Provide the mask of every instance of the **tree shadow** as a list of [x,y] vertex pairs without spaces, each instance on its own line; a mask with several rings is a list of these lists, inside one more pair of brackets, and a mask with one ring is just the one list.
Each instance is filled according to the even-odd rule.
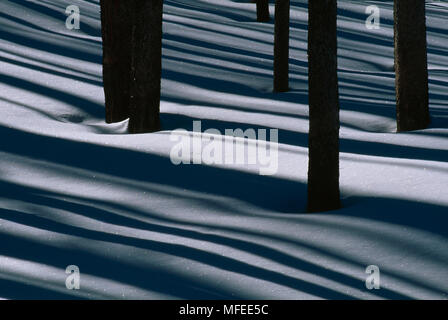
[[[12,280],[1,279],[1,270],[0,272],[0,297],[5,299],[16,300],[71,300],[75,298],[73,295],[63,293],[36,285],[20,283],[20,282]],[[80,297],[76,297],[77,300],[85,300],[84,298]]]
[[[104,222],[136,229],[174,235],[223,245],[271,259],[290,267],[335,281],[354,288],[360,288],[363,283],[354,277],[331,270],[330,266],[324,267],[252,241],[243,240],[229,236],[225,236],[185,229],[189,225],[197,225],[190,223],[182,223],[182,227],[176,227],[145,221],[138,218],[122,215],[110,210],[104,210],[97,206],[100,202],[96,200],[79,198],[9,183],[3,184],[1,189],[8,190],[5,196],[27,203],[36,204],[43,207],[59,209]],[[152,250],[155,243],[138,241],[133,238],[111,236],[102,233],[98,238],[95,232],[53,221],[45,213],[46,218],[36,217],[32,215],[0,210],[0,218],[47,230],[112,243],[116,242]],[[237,272],[242,268],[242,274],[261,277],[260,279],[272,279],[263,271],[232,262],[226,266],[227,260],[218,259],[215,264],[216,256],[207,252],[198,251],[182,248],[182,253],[187,252],[187,256],[181,256],[218,267]],[[267,233],[259,234],[253,234],[268,239],[290,243],[312,250],[321,255],[344,261],[353,265],[359,265],[359,270],[363,268],[362,264],[347,257],[306,243],[302,241],[290,240],[285,236],[280,239]],[[372,210],[359,217],[366,219],[416,227],[420,229],[426,229],[426,225],[421,228],[421,218],[414,221],[397,216],[395,220],[391,220],[383,215],[373,216]],[[446,208],[426,204],[425,212],[430,212],[431,216],[428,220],[433,222],[428,227],[429,232],[438,232],[434,225],[445,225],[447,219],[445,214],[442,221],[440,214],[446,212]],[[386,266],[382,266],[382,274],[387,275],[425,289],[441,294],[444,293],[419,281],[388,271]],[[348,226],[309,220],[304,220],[307,224],[319,225],[327,230],[334,228],[346,230],[348,234],[361,233],[367,236],[365,230]],[[410,297],[383,287],[376,295],[389,299],[407,299]],[[150,212],[141,212],[124,206],[118,210],[123,210],[134,215],[155,218]],[[415,203],[393,199],[389,202],[396,204],[392,208],[397,208],[399,212],[403,209],[403,205],[414,206]],[[155,248],[171,255],[179,256],[173,248],[159,247],[156,242]],[[380,241],[387,240],[381,230],[369,231],[371,239],[381,234]],[[236,229],[220,226],[217,229],[236,233]],[[161,221],[174,222],[170,219],[159,217],[155,219]],[[105,202],[105,205],[118,209],[118,204],[112,204]],[[378,199],[379,203],[389,206],[390,203]],[[390,245],[400,237],[399,231]],[[300,290],[307,287],[300,283]],[[249,234],[253,232],[245,230],[243,234]],[[275,275],[272,281],[279,279]],[[311,290],[317,289],[312,285]],[[65,199],[60,201],[57,197]],[[285,284],[280,280],[279,284]],[[329,292],[323,292],[324,296]]]
[[[31,240],[19,234],[9,235],[0,233],[0,241],[8,243],[8,247],[1,249],[2,254],[24,260],[40,263],[58,268],[63,272],[67,266],[76,261],[78,266],[83,273],[109,279],[117,279],[139,288],[146,289],[159,293],[166,294],[183,299],[187,299],[193,297],[197,299],[244,299],[244,296],[240,296],[217,287],[210,283],[205,283],[197,279],[190,279],[186,276],[166,269],[158,268],[128,263],[109,257],[102,257],[88,251],[84,251],[77,246],[66,247],[62,248],[44,243]],[[19,221],[29,215],[9,210],[11,221]],[[55,232],[68,232],[65,227],[58,225]],[[51,231],[52,229],[45,226],[46,222],[37,226],[41,229]],[[2,219],[9,218],[5,215],[9,212],[0,208]],[[86,243],[96,238],[82,237]],[[77,232],[67,234],[77,237]],[[16,294],[21,294],[16,287],[15,289]],[[125,247],[121,246],[116,248],[125,249]],[[130,243],[124,243],[129,247]],[[62,287],[66,283],[61,283]]]
[[[248,263],[207,251],[183,245],[167,243],[153,240],[136,238],[91,230],[69,225],[13,210],[0,209],[0,217],[5,220],[30,226],[48,231],[81,238],[134,247],[195,261],[224,270],[268,281],[326,299],[349,299],[353,297],[326,287],[307,281],[264,268],[252,265]],[[32,260],[47,264],[56,265],[59,258],[50,257],[48,250],[43,250],[42,245],[16,235],[12,236],[0,235],[0,241],[9,242],[14,252],[21,251],[13,256],[29,259],[30,248],[25,249],[23,242],[28,242],[30,247],[35,247],[36,252],[39,252],[39,257],[34,256]],[[71,261],[80,261],[89,274],[98,274],[102,264],[106,268],[103,261],[96,258],[97,262],[95,270],[86,268],[85,258],[78,260],[73,256]],[[126,278],[126,282],[141,286],[142,281],[135,272],[130,272]],[[171,294],[179,291],[180,279],[175,280],[171,275],[171,282],[164,285],[169,288]],[[64,255],[71,254],[70,249],[65,248]],[[107,268],[111,268],[112,264],[110,260],[107,264]],[[6,250],[7,255],[14,254],[10,250]],[[116,274],[114,278],[125,278]],[[114,262],[119,266],[123,263]],[[126,265],[126,271],[130,271]],[[150,289],[154,289],[152,284]],[[149,270],[146,270],[147,275]]]
[[[244,131],[248,129],[278,129],[278,143],[282,144],[305,147],[305,149],[308,145],[308,134],[296,131],[282,129],[256,125],[248,123],[236,122],[201,118],[199,119],[185,115],[173,114],[162,114],[161,116],[163,125],[165,130],[174,130],[180,128],[191,131],[193,125],[193,121],[201,121],[201,128],[202,132],[208,129],[216,129],[223,133],[228,129],[234,130],[239,128]],[[394,158],[439,161],[444,162],[448,157],[448,150],[444,150],[419,147],[397,145],[384,142],[375,142],[363,141],[346,138],[340,138],[340,152]]]
[[36,159],[42,159],[66,165],[142,181],[147,181],[179,187],[241,200],[266,209],[287,212],[295,212],[304,208],[305,185],[301,183],[282,179],[272,176],[264,176],[202,165],[175,165],[167,158],[161,156],[116,148],[112,148],[88,143],[83,143],[24,132],[16,129],[0,126],[0,134],[4,134],[9,139],[0,141],[0,148],[4,151],[30,157]]
[[70,105],[75,106],[85,113],[91,116],[96,118],[100,118],[104,117],[104,107],[100,104],[88,99],[66,92],[65,92],[39,84],[12,76],[3,74],[0,73],[0,82],[28,91],[34,92],[43,95],[60,101]]

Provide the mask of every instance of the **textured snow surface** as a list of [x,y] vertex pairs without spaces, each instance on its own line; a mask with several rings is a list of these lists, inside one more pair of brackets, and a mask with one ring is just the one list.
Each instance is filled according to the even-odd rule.
[[[249,1],[213,0],[165,0],[164,19],[162,100],[161,104],[163,131],[151,134],[125,135],[127,123],[104,124],[104,96],[102,86],[99,6],[97,0],[0,1],[0,298],[196,298],[367,299],[448,298],[448,22],[448,3],[427,1],[428,54],[432,124],[428,130],[395,134],[392,1],[339,1],[339,77],[341,112],[341,211],[306,215],[307,139],[308,122],[307,87],[307,0],[291,1],[290,93],[272,94],[273,23],[255,23],[255,5]],[[279,167],[276,176],[260,176],[256,166],[173,165],[169,158],[171,148],[170,133],[178,127],[192,131],[193,120],[202,120],[202,129],[279,128]],[[81,31],[65,28],[65,8],[73,3],[81,9]],[[76,264],[81,270],[81,290],[70,290],[65,288],[65,267]],[[365,7],[374,4],[381,8],[381,29],[367,30]],[[366,266],[377,265],[381,272],[381,290],[366,290]]]

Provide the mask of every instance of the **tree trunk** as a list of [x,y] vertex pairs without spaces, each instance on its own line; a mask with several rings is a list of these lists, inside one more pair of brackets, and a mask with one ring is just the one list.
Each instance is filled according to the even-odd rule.
[[339,175],[339,108],[337,66],[337,0],[311,0],[307,2],[309,7],[308,48],[309,78],[309,157],[308,180],[308,212],[314,212],[331,210],[340,208]]
[[163,0],[131,0],[129,2],[134,4],[132,10],[132,19],[134,24],[132,30],[132,59],[130,112],[129,133],[137,133],[153,132],[160,129],[160,102],[161,80],[162,37],[162,22]]
[[269,0],[254,0],[256,1],[257,13],[257,21],[260,22],[267,22],[270,20],[269,9]]
[[425,12],[425,1],[421,0],[394,0],[394,29],[396,85],[397,131],[407,131],[427,128],[430,123],[428,89],[427,50]]
[[127,3],[120,0],[100,0],[101,12],[102,33],[103,45],[103,78],[105,98],[105,119],[107,123],[118,122],[129,118],[130,76],[130,72],[131,56],[130,52],[131,44],[131,19],[129,19],[129,13]]
[[290,0],[276,0],[275,5],[275,28],[274,51],[274,92],[285,92],[289,90],[289,39],[290,5]]

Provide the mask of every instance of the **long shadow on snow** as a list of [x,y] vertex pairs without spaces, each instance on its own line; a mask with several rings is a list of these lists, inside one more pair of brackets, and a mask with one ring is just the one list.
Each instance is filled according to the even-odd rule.
[[[51,197],[57,195],[52,192],[48,192],[34,188],[20,186],[10,183],[4,183],[0,182],[0,188],[4,188],[6,197],[44,206],[69,211],[90,218],[113,224],[141,230],[142,229],[155,232],[215,243],[220,244],[262,256],[266,258],[271,259],[288,266],[302,271],[307,272],[356,288],[361,287],[359,279],[325,268],[317,264],[312,263],[263,245],[240,239],[213,234],[202,233],[197,231],[161,225],[127,217],[89,205],[72,202],[67,200],[66,194],[63,200],[56,199]],[[379,296],[390,299],[403,299],[407,297],[387,289],[385,289],[378,293]]]
[[270,176],[263,176],[200,165],[173,165],[169,159],[155,155],[85,143],[66,140],[28,133],[14,129],[0,126],[0,134],[9,139],[0,139],[0,149],[4,151],[34,158],[86,169],[122,177],[168,185],[239,199],[267,209],[279,211],[294,211],[302,210],[304,206],[305,185],[301,183],[281,179]]
[[232,20],[240,22],[245,22],[256,21],[256,12],[242,9],[237,11],[233,8],[227,8],[224,6],[219,6],[218,8],[216,4],[208,4],[204,2],[201,2],[200,5],[194,5],[191,0],[184,1],[180,1],[164,0],[164,5],[172,5],[173,7],[180,8],[188,10],[204,12],[213,15],[219,15]]
[[[443,150],[397,145],[379,142],[360,141],[352,139],[341,138],[340,143],[340,151],[342,152],[396,158],[441,161],[445,162],[448,157],[448,150]],[[284,144],[307,147],[308,143],[308,135],[304,133],[281,129],[262,126],[256,126],[252,124],[231,122],[219,120],[206,119],[202,118],[200,119],[194,118],[184,115],[170,114],[162,114],[162,121],[165,130],[172,130],[180,128],[192,131],[193,121],[197,120],[201,120],[201,128],[202,132],[208,129],[218,129],[223,134],[227,128],[235,130],[239,128],[244,131],[248,129],[278,129],[278,142]]]
[[2,83],[33,92],[61,101],[67,104],[75,106],[80,109],[84,112],[94,117],[99,118],[104,117],[104,108],[102,105],[89,100],[82,97],[77,96],[73,94],[65,92],[45,86],[26,80],[11,76],[10,75],[0,74],[0,83]]
[[[0,25],[0,38],[7,41],[42,51],[46,52],[50,52],[72,58],[86,61],[94,63],[101,64],[102,60],[101,53],[90,53],[83,50],[83,46],[73,47],[68,47],[64,45],[69,39],[65,37],[57,35],[53,35],[52,38],[60,38],[60,43],[45,42],[41,40],[33,38],[32,35],[27,35],[27,36],[19,34],[16,31],[15,33],[4,30],[2,30]],[[98,50],[101,50],[99,46]]]
[[[48,6],[28,1],[19,1],[20,5],[26,8],[30,11],[34,11],[47,16],[55,19],[61,21],[61,28],[65,27],[64,23],[68,17],[65,13],[65,7],[61,7],[57,10]],[[101,36],[101,30],[83,20],[82,23],[82,32],[92,36],[99,37]],[[19,19],[9,15],[4,15],[9,19],[23,25],[26,25],[32,28],[37,28],[48,33],[50,31],[48,30],[29,23],[25,20]],[[86,16],[86,14],[83,10],[82,15]],[[98,21],[100,18],[100,14],[97,17]],[[88,39],[84,39],[88,41],[93,41]],[[71,37],[68,34],[67,37]],[[94,18],[93,16],[89,18]]]
[[[204,233],[186,229],[150,223],[141,219],[149,215],[154,219],[171,223],[177,223],[173,219],[154,216],[148,212],[144,213],[131,208],[96,200],[69,196],[65,194],[59,194],[39,189],[21,186],[11,183],[2,183],[2,189],[7,190],[5,196],[44,206],[68,211],[105,222],[128,227],[147,230],[221,244],[263,256],[269,259],[273,259],[288,266],[318,275],[356,288],[360,286],[359,280],[343,274],[333,271],[265,246],[252,242],[214,234]],[[446,209],[435,205],[415,204],[408,201],[396,199],[383,199],[389,201],[385,206],[393,208],[396,213],[392,216],[382,214],[372,214],[381,209],[361,213],[359,218],[370,219],[414,227],[446,235],[446,231],[442,227],[446,221]],[[271,235],[267,233],[260,234],[245,230],[244,234],[248,233],[277,241],[286,242],[318,252],[322,255],[351,264],[359,265],[359,270],[363,270],[363,265],[352,259],[304,242]],[[390,239],[380,231],[376,233],[367,229],[363,230],[343,225],[307,220],[301,222],[317,226],[322,224],[322,228],[333,228],[344,229],[348,233],[358,233],[381,242],[386,241],[390,247],[400,243],[399,239]],[[383,274],[426,289],[441,295],[445,293],[418,280],[408,278],[387,269],[386,265],[382,266]],[[403,211],[403,204],[413,208],[417,207],[427,213],[425,223],[415,215],[413,219],[407,219],[409,210],[406,211],[406,217],[401,217],[399,213]],[[94,203],[101,206],[105,205],[129,212],[138,217],[123,216],[112,211],[102,209],[94,206]],[[379,292],[379,296],[392,299],[403,299],[408,297],[386,289]],[[226,230],[234,233],[239,231],[230,227],[218,226],[218,230]],[[181,222],[186,226],[203,226],[199,224]],[[424,253],[426,249],[415,247],[414,250]],[[79,201],[88,202],[89,205],[79,203]],[[65,200],[60,200],[53,197],[59,197]],[[378,199],[378,203],[385,202]],[[67,201],[71,199],[77,202]]]
[[[93,253],[84,251],[78,246],[66,244],[70,247],[61,247],[27,239],[26,235],[14,234],[14,235],[0,233],[0,241],[8,243],[8,247],[3,247],[0,252],[4,255],[40,263],[58,268],[63,272],[67,266],[76,261],[78,266],[85,273],[103,278],[124,281],[128,284],[185,299],[216,299],[245,298],[242,296],[234,295],[221,287],[219,288],[210,283],[204,283],[197,279],[193,280],[184,275],[169,270],[161,265],[160,268],[152,268],[147,265],[139,266],[134,263],[121,262],[112,257],[101,257]],[[94,240],[105,241],[116,244],[133,245],[132,241],[124,241],[124,243],[111,239],[107,239],[100,234],[93,236],[95,232],[85,232],[78,228],[68,227],[58,224],[53,224],[42,219],[15,211],[0,209],[0,216],[6,220],[25,224],[29,226],[34,226],[44,230],[62,233],[64,232],[68,235],[79,236],[88,241]],[[23,294],[18,287],[13,293],[17,295]],[[147,245],[146,249],[158,249]]]
[[15,65],[24,68],[58,76],[73,80],[90,84],[98,86],[103,86],[103,83],[101,79],[95,80],[76,75],[63,72],[48,68],[31,64],[29,63],[3,57],[0,57],[0,61]]
[[[64,294],[55,290],[50,289],[37,286],[38,285],[27,284],[21,283],[17,281],[2,279],[0,279],[0,297],[5,299],[16,300],[71,300],[76,298],[76,300],[86,300],[80,297],[75,297],[68,294]],[[0,278],[1,276],[1,270],[0,272]]]
[[[70,235],[86,239],[118,244],[154,251],[159,253],[163,253],[196,261],[225,270],[238,273],[272,282],[327,299],[350,299],[352,297],[323,286],[289,276],[217,254],[202,250],[178,244],[170,244],[148,239],[142,239],[96,231],[88,230],[83,228],[67,225],[36,216],[12,210],[0,209],[0,216],[2,219],[53,232],[63,233],[65,235]],[[0,240],[9,243],[7,254],[15,257],[19,254],[22,258],[29,259],[30,251],[31,247],[26,250],[22,243],[30,240],[21,240],[17,234],[13,237],[9,236],[0,236]],[[54,265],[58,259],[48,255],[48,249],[47,251],[37,249],[42,244],[30,244],[30,247],[36,246],[35,250],[39,252],[39,256],[34,255],[33,262],[37,260],[42,263]],[[82,266],[86,273],[101,274],[104,276],[103,268],[107,266],[97,259],[96,270],[91,269],[92,265],[89,267]],[[140,277],[134,278],[136,274],[132,271],[132,278],[137,282],[141,282]],[[170,287],[171,291],[175,288],[173,278],[171,278],[172,283]],[[72,257],[72,261],[79,261]],[[65,255],[71,252],[66,250]],[[119,278],[123,278],[122,274]]]

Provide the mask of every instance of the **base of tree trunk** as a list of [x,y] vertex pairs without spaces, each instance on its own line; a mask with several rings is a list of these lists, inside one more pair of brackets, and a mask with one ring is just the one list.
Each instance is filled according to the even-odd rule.
[[130,51],[131,43],[131,31],[132,25],[127,5],[123,1],[101,0],[101,16],[102,28],[103,50],[103,78],[105,98],[105,119],[107,123],[119,122],[128,118],[130,113],[129,109],[130,97],[130,79],[129,75],[131,64],[131,55]]
[[340,209],[339,172],[339,109],[337,63],[337,9],[336,0],[320,1],[309,0],[308,5],[309,9],[308,46],[309,82],[309,155],[308,182],[308,212],[317,212]]
[[308,187],[307,212],[311,213],[318,212],[323,212],[340,209],[341,207],[339,187],[339,183],[329,181],[329,177],[328,173],[321,172],[319,177],[313,177],[308,183]]

